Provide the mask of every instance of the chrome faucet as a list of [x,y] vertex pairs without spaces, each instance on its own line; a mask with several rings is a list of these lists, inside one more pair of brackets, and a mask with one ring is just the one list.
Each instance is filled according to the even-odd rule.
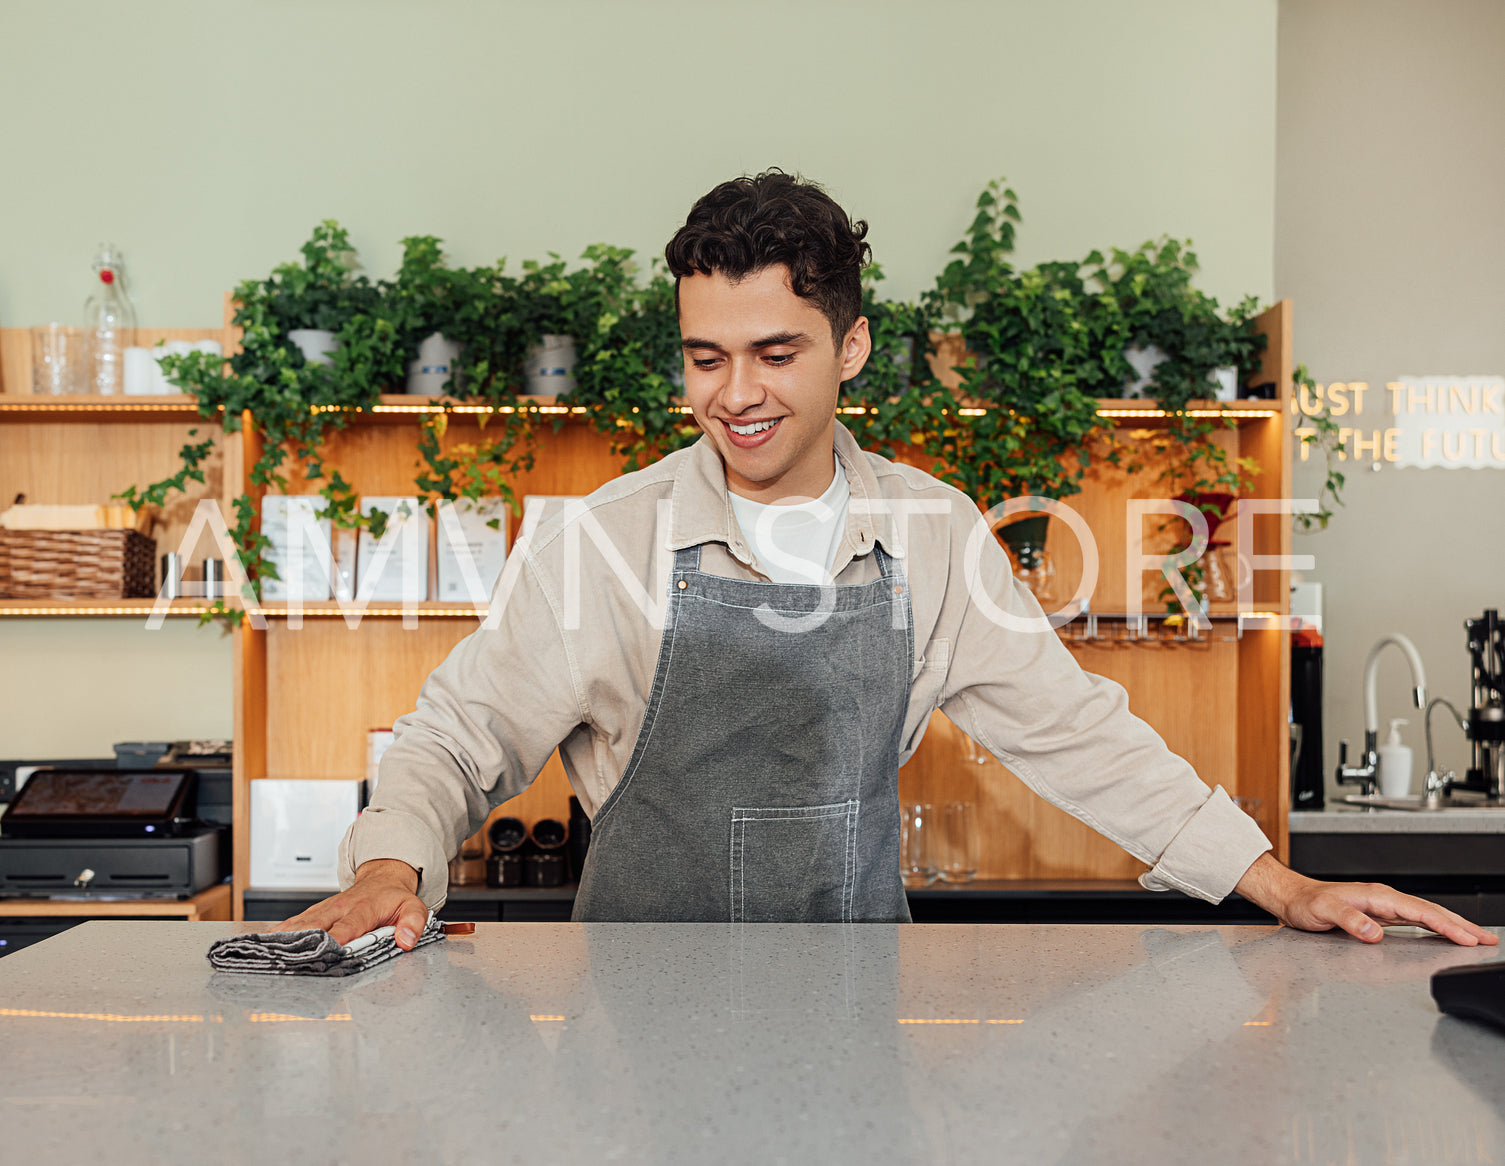
[[1341,740],[1336,780],[1338,784],[1358,784],[1363,795],[1372,795],[1378,791],[1378,731],[1379,723],[1376,687],[1378,657],[1385,646],[1394,645],[1406,656],[1411,672],[1413,695],[1417,708],[1424,708],[1426,704],[1424,668],[1419,653],[1411,639],[1395,632],[1383,637],[1374,644],[1367,658],[1364,675],[1365,731],[1363,765],[1350,767],[1347,763],[1348,740]]
[[1432,699],[1427,705],[1424,717],[1424,723],[1427,753],[1427,767],[1423,796],[1426,805],[1430,808],[1437,806],[1441,800],[1447,797],[1454,787],[1467,784],[1458,778],[1455,771],[1450,769],[1439,774],[1436,767],[1431,724],[1431,712],[1440,705],[1446,708],[1462,731],[1468,733],[1468,722],[1454,705],[1445,698],[1439,697]]

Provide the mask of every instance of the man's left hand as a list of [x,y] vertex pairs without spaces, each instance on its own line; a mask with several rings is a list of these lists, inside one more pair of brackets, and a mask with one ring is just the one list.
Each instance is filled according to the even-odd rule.
[[1291,927],[1311,931],[1325,931],[1338,927],[1366,943],[1378,943],[1383,937],[1383,926],[1413,925],[1429,929],[1461,946],[1496,945],[1500,939],[1490,932],[1429,901],[1401,893],[1383,884],[1326,882],[1314,880],[1290,870],[1267,852],[1254,862],[1234,889],[1243,897],[1265,909]]

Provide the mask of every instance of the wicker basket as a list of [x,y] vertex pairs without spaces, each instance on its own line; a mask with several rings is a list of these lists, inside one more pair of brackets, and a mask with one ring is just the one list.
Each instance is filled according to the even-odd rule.
[[133,530],[105,529],[80,531],[0,530],[0,598],[34,600],[151,598],[155,593],[155,541]]

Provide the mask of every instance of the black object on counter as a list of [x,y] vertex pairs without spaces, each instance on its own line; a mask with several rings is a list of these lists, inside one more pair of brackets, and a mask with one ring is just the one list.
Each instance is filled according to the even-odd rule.
[[94,838],[174,835],[192,820],[186,814],[197,782],[197,772],[187,769],[125,769],[105,768],[42,769],[33,773],[0,818],[0,834],[7,838]]
[[519,850],[527,839],[527,828],[521,820],[514,817],[501,817],[492,822],[488,829],[488,835],[493,851],[504,852],[513,852]]
[[1435,973],[1431,979],[1431,992],[1440,1010],[1446,1013],[1487,1022],[1505,1031],[1505,962],[1493,961],[1480,965],[1468,965],[1444,969]]
[[525,877],[525,858],[520,852],[493,852],[486,861],[486,881],[488,886],[494,888],[507,888],[523,886]]
[[1307,646],[1293,643],[1291,650],[1291,723],[1299,729],[1299,745],[1291,766],[1292,798],[1292,810],[1322,810],[1324,806],[1324,747],[1322,725],[1323,651],[1321,645]]
[[577,797],[571,796],[569,800],[570,804],[570,817],[568,825],[568,849],[571,878],[577,882],[581,879],[590,842],[591,823]]
[[178,898],[193,895],[217,883],[229,871],[229,832],[214,826],[187,826],[174,835],[67,838],[25,837],[0,839],[0,895],[52,896],[57,895],[144,898]]
[[531,831],[532,842],[542,851],[554,851],[563,848],[568,838],[568,831],[564,824],[555,819],[543,818],[535,822]]
[[557,851],[542,851],[528,855],[525,860],[527,885],[535,887],[560,887],[568,881],[568,863],[565,854]]
[[487,831],[492,851],[486,862],[486,883],[495,889],[525,886],[525,857],[530,848],[527,827],[521,820],[514,817],[502,817],[493,821]]

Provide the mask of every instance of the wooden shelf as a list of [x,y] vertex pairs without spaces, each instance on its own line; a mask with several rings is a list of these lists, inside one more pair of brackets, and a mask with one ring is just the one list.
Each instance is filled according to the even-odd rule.
[[0,918],[76,918],[155,917],[200,921],[227,920],[231,918],[231,888],[229,884],[219,884],[185,900],[164,899],[114,900],[79,898],[60,899],[0,898]]
[[[76,395],[0,394],[0,421],[35,420],[41,414],[52,420],[106,421],[172,417],[202,418],[196,398],[188,394],[125,396]],[[443,410],[445,400],[450,400],[450,412],[464,416],[516,411],[507,405],[498,409],[477,401],[384,393],[374,410],[349,410],[350,418],[366,421],[409,421]],[[1191,401],[1188,411],[1192,416],[1230,418],[1238,424],[1281,415],[1276,401],[1244,400],[1231,402]],[[1097,400],[1099,416],[1111,418],[1122,425],[1141,424],[1150,427],[1166,423],[1169,415],[1152,401],[1106,398]],[[535,409],[544,416],[582,417],[589,411],[583,406],[560,405],[554,398],[522,396],[516,399],[522,407]],[[986,404],[962,409],[963,417],[986,412]],[[844,406],[839,413],[849,416],[864,414],[863,407]],[[689,406],[680,405],[681,412],[689,413]]]

